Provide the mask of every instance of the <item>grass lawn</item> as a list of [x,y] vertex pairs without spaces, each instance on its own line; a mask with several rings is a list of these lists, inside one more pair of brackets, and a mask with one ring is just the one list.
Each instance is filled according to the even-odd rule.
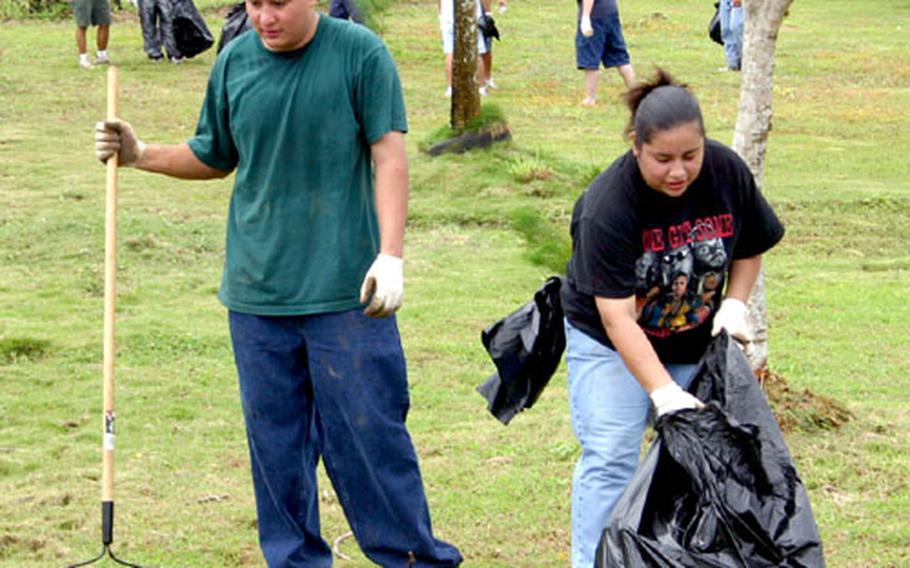
[[[495,18],[503,40],[494,46],[494,74],[498,87],[483,103],[498,105],[509,122],[513,142],[488,150],[430,159],[418,145],[449,119],[435,1],[396,1],[383,15],[383,36],[398,62],[408,106],[412,198],[406,248],[407,295],[399,320],[409,367],[412,406],[408,424],[419,453],[437,536],[459,545],[470,567],[562,567],[568,565],[571,475],[579,451],[569,423],[563,367],[535,406],[505,428],[489,415],[475,388],[494,370],[479,341],[481,330],[525,302],[564,257],[569,212],[588,181],[628,147],[621,134],[626,119],[618,74],[604,72],[598,107],[582,109],[582,74],[574,68],[574,2],[510,0],[508,12]],[[903,0],[795,1],[778,37],[773,126],[765,169],[765,192],[787,226],[787,237],[766,258],[771,366],[794,388],[828,396],[847,406],[855,417],[841,430],[802,428],[788,434],[788,442],[810,496],[830,566],[845,568],[910,566],[910,272],[910,4]],[[78,68],[71,20],[6,20],[0,27],[0,415],[0,567],[56,566],[88,558],[100,550],[100,449],[104,170],[93,157],[91,128],[104,114],[104,71]],[[247,451],[224,310],[215,298],[221,268],[224,220],[232,180],[189,183],[129,170],[120,173],[117,351],[117,445],[115,553],[141,565],[192,567],[264,566],[258,548]],[[724,54],[706,35],[711,2],[689,0],[621,2],[626,38],[639,76],[661,65],[691,85],[702,104],[710,137],[730,142],[738,105],[739,75],[718,72]],[[146,62],[135,10],[126,0],[112,30],[111,56],[121,69],[121,114],[147,142],[182,142],[192,135],[214,49],[180,66]],[[349,530],[330,484],[321,473],[322,534],[330,541]],[[228,0],[199,0],[212,30],[218,35]],[[351,539],[340,546],[352,559],[338,566],[369,566]]]

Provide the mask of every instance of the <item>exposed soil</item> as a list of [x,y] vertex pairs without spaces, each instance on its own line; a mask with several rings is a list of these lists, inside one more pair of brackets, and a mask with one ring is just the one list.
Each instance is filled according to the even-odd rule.
[[838,430],[853,418],[853,414],[841,403],[824,395],[818,395],[806,389],[799,391],[792,389],[784,377],[765,367],[764,367],[756,371],[756,375],[765,392],[777,421],[784,432],[791,432],[798,429],[803,431],[822,430]]

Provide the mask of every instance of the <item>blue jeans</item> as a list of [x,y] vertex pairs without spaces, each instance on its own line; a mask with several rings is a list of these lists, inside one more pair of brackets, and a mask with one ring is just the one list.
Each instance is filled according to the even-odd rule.
[[732,7],[732,0],[721,0],[719,13],[722,39],[724,43],[725,57],[727,65],[730,69],[740,70],[741,66],[744,23],[742,6],[736,7]]
[[[650,406],[649,397],[628,369],[617,352],[598,342],[566,321],[569,404],[573,428],[581,446],[582,453],[574,472],[572,495],[572,568],[590,568],[594,563],[595,551],[612,509],[630,481],[638,464],[642,440]],[[688,387],[697,365],[665,365],[673,379],[684,388]]]
[[372,319],[357,309],[345,312],[286,317],[267,317],[230,312],[229,320],[249,445],[258,518],[260,545],[268,565],[273,568],[323,567],[332,565],[331,550],[320,534],[316,469],[320,456],[359,546],[371,560],[382,566],[408,566],[409,558],[416,558],[415,566],[457,566],[462,560],[457,548],[434,537],[415,450],[405,424],[409,401],[405,362],[395,318]]

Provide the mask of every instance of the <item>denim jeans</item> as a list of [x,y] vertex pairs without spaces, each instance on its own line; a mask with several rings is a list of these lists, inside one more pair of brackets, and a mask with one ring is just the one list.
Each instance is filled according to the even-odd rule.
[[630,64],[631,60],[624,38],[621,21],[618,12],[608,15],[605,20],[597,17],[592,18],[593,35],[587,38],[581,34],[580,27],[576,29],[575,45],[576,51],[576,68],[586,70],[598,70],[601,64],[606,68],[618,67]]
[[229,318],[251,458],[261,549],[270,568],[324,567],[332,564],[331,550],[320,534],[316,466],[321,457],[347,519],[363,553],[380,566],[408,566],[409,558],[417,559],[413,566],[457,566],[462,560],[457,548],[434,538],[416,453],[405,424],[409,401],[405,362],[395,318],[372,319],[357,309],[346,312],[284,317],[257,316],[231,312]]
[[[643,436],[650,406],[649,397],[628,369],[617,352],[598,342],[566,321],[569,404],[573,428],[581,446],[582,453],[574,472],[572,495],[572,568],[590,568],[594,563],[595,551],[612,509],[631,479],[638,464]],[[690,383],[697,365],[681,365],[665,365],[672,378],[684,388]]]
[[730,69],[740,70],[741,66],[744,23],[742,6],[736,7],[732,7],[732,0],[721,0],[719,13],[722,39],[724,43],[725,57],[727,65]]

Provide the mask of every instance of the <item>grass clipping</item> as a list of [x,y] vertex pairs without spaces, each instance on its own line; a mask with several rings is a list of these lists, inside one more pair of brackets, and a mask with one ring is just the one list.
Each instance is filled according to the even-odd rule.
[[756,370],[756,376],[766,395],[778,424],[783,432],[791,432],[795,430],[810,431],[824,430],[829,431],[838,430],[853,418],[853,414],[842,404],[831,398],[813,393],[807,389],[797,391],[791,388],[785,378],[766,367]]

